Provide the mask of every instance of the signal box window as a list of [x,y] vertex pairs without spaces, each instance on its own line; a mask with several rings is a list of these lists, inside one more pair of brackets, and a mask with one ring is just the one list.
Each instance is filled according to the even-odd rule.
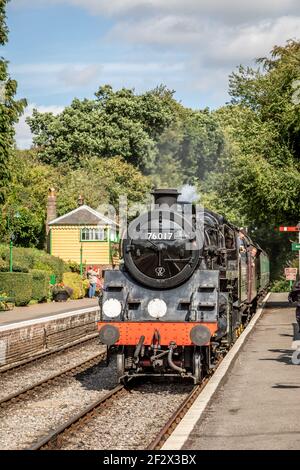
[[102,228],[84,228],[82,229],[81,230],[81,235],[80,240],[83,241],[106,241],[107,237],[106,229]]
[[115,229],[112,228],[110,231],[110,241],[114,242],[118,242],[118,235]]

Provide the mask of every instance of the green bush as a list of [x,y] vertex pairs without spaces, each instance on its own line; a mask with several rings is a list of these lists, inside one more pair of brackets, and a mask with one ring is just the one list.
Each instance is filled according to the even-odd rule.
[[275,281],[274,281],[271,287],[271,292],[289,292],[290,290],[290,282],[285,280],[286,279],[280,279]]
[[87,293],[87,292],[89,289],[90,284],[88,279],[84,279],[83,282],[83,287],[85,291],[85,296]]
[[83,298],[85,295],[86,290],[84,286],[84,282],[79,274],[71,272],[67,272],[63,274],[63,282],[66,286],[70,287],[73,291],[72,296],[71,294],[71,299],[76,299]]
[[7,264],[1,257],[0,259],[0,271],[4,271],[3,272],[8,270],[9,268],[8,262]]
[[26,267],[21,265],[15,264],[14,263],[12,268],[14,273],[15,272],[19,272],[28,273],[29,271],[30,270]]
[[[13,272],[21,272],[28,273],[29,271],[29,269],[23,266],[17,265],[18,264],[13,264]],[[4,264],[1,263],[0,266],[0,272],[9,272],[9,264],[8,264],[4,262]]]
[[[41,270],[49,272],[51,274],[55,274],[57,282],[61,282],[63,274],[65,270],[65,264],[63,260],[57,257],[48,254],[44,251],[33,248],[29,248],[13,247],[13,260],[14,266],[21,266],[24,273],[24,269],[31,270]],[[8,266],[9,262],[9,246],[5,245],[0,245],[0,257]],[[2,270],[0,263],[0,271]]]
[[[13,263],[13,272],[23,272],[28,273],[29,271],[29,269],[27,267],[19,265],[15,263]],[[6,261],[1,258],[0,259],[0,272],[8,272],[9,270],[9,262]]]
[[20,273],[12,272],[14,273],[6,272],[0,272],[0,291],[6,292],[9,297],[13,297],[17,306],[27,305],[30,301],[32,297],[32,274],[28,273]]
[[71,272],[80,274],[80,264],[77,263],[77,262],[70,260],[66,263],[66,268]]
[[33,270],[31,271],[32,277],[32,299],[37,300],[35,301],[41,302],[47,299],[49,295],[49,289],[50,275],[48,272],[39,270]]

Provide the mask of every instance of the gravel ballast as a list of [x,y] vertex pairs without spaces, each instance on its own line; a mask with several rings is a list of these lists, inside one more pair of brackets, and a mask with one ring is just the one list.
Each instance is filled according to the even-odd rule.
[[[64,449],[145,449],[191,390],[192,385],[185,383],[170,383],[165,382],[138,382],[124,395],[119,397],[75,433],[72,437],[68,437],[63,445]],[[74,376],[66,377],[58,384],[50,383],[42,389],[35,390],[31,396],[25,396],[19,402],[11,403],[5,408],[0,410],[0,449],[25,449],[92,403],[117,385],[116,363],[114,355],[108,367],[103,363]],[[62,370],[78,364],[105,349],[95,340],[53,357],[46,357],[36,363],[16,371],[12,371],[2,377],[0,397],[6,396]]]
[[0,381],[1,385],[0,392],[0,399],[13,393],[16,393],[20,390],[63,370],[76,365],[88,359],[98,352],[105,351],[105,347],[99,344],[98,338],[84,343],[80,344],[73,348],[65,350],[52,356],[47,356],[20,368],[6,372],[2,376],[0,372]]
[[78,431],[63,445],[63,449],[97,450],[101,449],[106,450],[123,450],[146,449],[173,413],[184,400],[191,390],[191,386],[186,384],[169,384],[157,383],[159,384],[148,383],[133,389],[124,396],[115,401],[112,406],[105,409],[97,416]]
[[[0,449],[23,449],[28,447],[41,437],[79,412],[85,407],[108,392],[117,383],[115,362],[113,359],[107,368],[99,365],[77,375],[65,378],[58,384],[51,383],[42,389],[38,389],[29,396],[0,410]],[[13,375],[10,379],[10,391],[15,391],[17,386],[21,390],[31,379],[31,383],[43,378],[46,368],[36,364],[33,368],[37,368],[34,373],[26,370],[26,378],[23,374],[24,371],[19,371],[18,378]],[[68,357],[67,363],[61,361],[62,369],[82,361],[85,354],[82,350],[81,358]],[[103,349],[99,344],[95,350],[95,344],[86,355],[86,360],[90,356]],[[56,365],[52,370],[50,364],[45,375],[58,371],[57,358],[55,358]],[[5,385],[1,390],[5,387],[4,397],[9,393]],[[13,388],[12,378],[15,384],[15,390]]]

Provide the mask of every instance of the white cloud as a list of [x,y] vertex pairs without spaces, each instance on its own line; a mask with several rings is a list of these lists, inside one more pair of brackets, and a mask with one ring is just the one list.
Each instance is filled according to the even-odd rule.
[[109,73],[124,74],[134,74],[143,72],[155,74],[160,71],[171,72],[181,72],[184,68],[184,63],[180,62],[119,62],[111,62],[103,64],[103,70]]
[[254,58],[267,55],[274,45],[283,44],[287,39],[300,37],[300,16],[296,17],[289,17],[285,16],[272,20],[265,20],[253,25],[237,27],[230,30],[226,29],[222,30],[217,34],[215,39],[212,38],[212,45],[209,56],[210,61],[220,63],[224,62],[237,64],[244,61],[248,61]]
[[[12,0],[12,5],[16,7],[26,7],[34,5],[65,4],[79,7],[95,15],[111,17],[115,20],[107,38],[117,42],[126,41],[130,43],[175,48],[179,51],[191,47],[190,54],[196,54],[199,50],[199,57],[207,56],[208,62],[217,61],[223,62],[228,60],[233,64],[242,59],[250,61],[258,55],[266,54],[275,43],[283,43],[289,38],[299,36],[300,0],[253,0],[249,2],[237,0],[110,0]],[[84,69],[79,71],[78,76],[74,77],[73,84],[77,80],[79,85],[93,79],[98,72],[96,69]],[[60,74],[64,82],[72,82],[72,72],[66,70]],[[216,67],[221,65],[217,62]]]
[[[111,26],[106,36],[110,47],[115,46],[118,53],[125,45],[131,52],[131,62],[113,62],[98,64],[42,64],[18,66],[23,82],[39,89],[56,90],[60,92],[78,90],[90,84],[89,91],[103,83],[110,83],[116,86],[128,86],[143,89],[147,86],[152,87],[154,83],[164,82],[171,88],[180,89],[184,98],[184,90],[217,96],[225,97],[227,86],[228,74],[239,64],[251,65],[255,57],[266,56],[275,44],[282,45],[290,38],[300,39],[300,0],[253,0],[249,2],[238,0],[57,0],[12,0],[11,5],[17,7],[26,7],[34,5],[70,5],[79,7],[91,14],[110,18]],[[142,61],[138,62],[135,56],[137,52],[142,54]]]
[[283,43],[290,38],[297,38],[300,34],[300,14],[297,18],[286,16],[273,19],[263,20],[253,25],[223,26],[214,21],[199,21],[195,18],[187,17],[166,16],[153,21],[149,19],[135,23],[123,21],[117,24],[110,33],[110,37],[123,38],[132,43],[138,42],[155,46],[165,46],[169,48],[189,50],[191,55],[206,58],[209,63],[214,61],[217,65],[225,61],[232,63],[242,60],[251,60],[262,54],[267,54],[275,44]]
[[209,28],[202,21],[200,25],[198,20],[187,16],[164,16],[154,20],[151,18],[136,22],[132,21],[123,21],[119,22],[112,29],[109,34],[109,39],[118,38],[122,38],[133,43],[139,42],[146,44],[150,44],[158,46],[164,45],[178,48],[178,45],[184,46],[199,43],[205,35],[205,31]]
[[58,77],[62,82],[68,86],[77,87],[88,85],[93,82],[101,76],[102,66],[95,64],[91,64],[83,66],[65,66],[58,72]]
[[24,112],[19,121],[15,126],[15,137],[17,148],[22,149],[27,149],[31,147],[32,141],[32,135],[29,127],[25,120],[32,115],[33,109],[37,109],[40,112],[51,112],[56,115],[60,113],[65,108],[61,106],[39,106],[32,103],[27,106]]
[[[101,74],[102,66],[98,64],[87,64],[77,63],[73,64],[53,63],[37,63],[33,64],[23,64],[11,65],[10,68],[11,73],[24,77],[22,78],[30,77],[31,84],[37,86],[45,86],[46,82],[49,86],[58,85],[60,81],[67,87],[73,89],[87,85],[98,80]],[[43,77],[42,82],[39,80]]]
[[78,63],[66,64],[59,63],[53,64],[44,63],[11,65],[10,72],[23,86],[36,91],[47,89],[47,95],[55,94],[59,92],[60,94],[77,92],[83,88],[88,89],[94,93],[100,85],[104,83],[111,83],[117,86],[127,86],[134,87],[139,80],[149,78],[155,81],[154,86],[157,86],[157,77],[161,77],[161,80],[167,79],[183,72],[185,68],[184,62],[161,61],[157,62],[146,61],[134,62],[104,62],[100,64],[93,63],[87,64]]
[[95,15],[106,15],[114,17],[147,17],[150,15],[189,15],[200,18],[206,16],[231,23],[249,22],[254,19],[287,15],[300,13],[300,5],[298,0],[253,0],[249,2],[238,0],[164,0],[55,0],[12,0],[12,5],[19,7],[31,5],[68,4],[80,7]]

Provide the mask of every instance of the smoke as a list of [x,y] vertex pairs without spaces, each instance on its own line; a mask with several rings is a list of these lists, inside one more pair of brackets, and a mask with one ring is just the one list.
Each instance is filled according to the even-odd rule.
[[182,186],[182,187],[179,191],[181,194],[178,199],[178,201],[180,201],[194,203],[198,202],[200,198],[200,196],[197,192],[197,191],[196,187],[188,184],[186,184]]

